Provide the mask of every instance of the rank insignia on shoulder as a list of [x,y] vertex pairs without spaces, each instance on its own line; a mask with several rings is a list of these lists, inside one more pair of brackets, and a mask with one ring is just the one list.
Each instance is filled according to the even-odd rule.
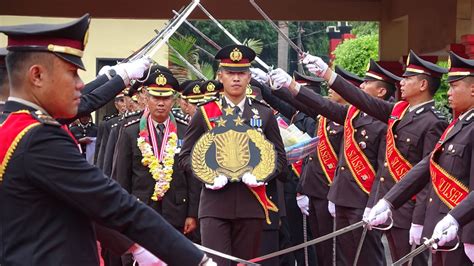
[[127,127],[134,124],[139,122],[140,121],[139,117],[138,119],[133,120],[125,124],[124,127]]
[[419,109],[414,113],[418,114],[422,113],[424,111],[424,107],[423,107]]
[[48,125],[57,126],[61,126],[61,124],[56,120],[52,117],[38,110],[31,114],[40,122],[40,123]]

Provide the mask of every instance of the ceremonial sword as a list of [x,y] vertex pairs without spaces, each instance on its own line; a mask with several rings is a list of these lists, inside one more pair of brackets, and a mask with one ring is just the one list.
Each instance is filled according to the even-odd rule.
[[[437,244],[440,240],[437,238],[431,238],[429,239],[425,238],[425,240],[422,245],[412,251],[397,261],[392,264],[392,266],[398,266],[402,265],[406,262],[409,261],[421,253]],[[437,251],[446,252],[452,251],[458,248],[459,244],[460,244],[459,240],[459,236],[458,239],[457,243],[453,248],[446,250],[442,250],[438,249]]]
[[208,248],[198,244],[194,243],[195,246],[201,250],[207,253],[217,256],[236,262],[246,265],[250,265],[257,266],[261,264],[241,259],[234,256],[229,255],[212,249]]
[[298,245],[265,255],[249,260],[251,262],[258,262],[272,258],[300,249],[322,242],[337,236],[354,230],[364,226],[367,223],[364,221],[360,221],[356,223],[340,229],[331,233],[325,235],[309,241]]
[[129,62],[142,57],[145,53],[151,49],[151,48],[163,35],[176,21],[176,19],[180,17],[180,16],[185,13],[181,12],[184,11],[188,9],[189,5],[185,7],[183,6],[180,10],[181,13],[176,13],[176,15],[170,20],[168,22],[159,33],[155,36],[143,46],[128,57],[122,61],[122,63]]
[[168,46],[176,55],[179,59],[183,61],[190,70],[195,73],[198,78],[205,80],[209,79],[206,77],[193,65],[173,47],[167,41]]
[[[187,25],[194,31],[204,39],[212,46],[216,49],[219,50],[221,49],[221,46],[220,46],[216,43],[210,38],[207,36],[201,31],[189,22],[190,21],[185,20],[185,24]],[[174,14],[178,14],[177,13],[174,9],[173,12]]]
[[163,46],[179,27],[187,18],[195,8],[199,4],[200,0],[193,0],[187,8],[187,9],[182,12],[183,15],[177,19],[175,24],[171,26],[170,25],[170,30],[166,31],[160,42],[157,43],[149,53],[146,53],[147,56],[151,57]]
[[255,1],[256,0],[249,0],[250,2],[255,8],[264,18],[278,33],[298,54],[300,58],[304,56],[305,52],[298,46],[281,30],[271,19],[260,7]]
[[[198,3],[198,7],[218,26],[233,42],[239,45],[241,45],[243,44],[228,31],[225,28],[225,27],[216,20],[200,3]],[[267,64],[263,61],[257,56],[256,58],[255,56],[255,61],[259,64],[268,72],[270,72],[273,68]]]

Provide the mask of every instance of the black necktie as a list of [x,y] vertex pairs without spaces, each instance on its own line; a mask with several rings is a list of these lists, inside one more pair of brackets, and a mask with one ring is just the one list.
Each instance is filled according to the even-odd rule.
[[241,112],[241,110],[239,106],[235,106],[234,109],[234,114],[239,115]]
[[157,124],[157,138],[159,147],[161,148],[161,146],[163,139],[164,135],[165,125],[161,123]]

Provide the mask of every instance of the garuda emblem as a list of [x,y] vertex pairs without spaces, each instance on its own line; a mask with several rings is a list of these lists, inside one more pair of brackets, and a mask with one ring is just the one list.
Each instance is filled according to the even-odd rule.
[[263,134],[245,123],[245,119],[235,113],[231,107],[226,107],[222,115],[214,119],[215,127],[203,135],[196,143],[192,151],[191,157],[192,169],[196,177],[206,184],[213,184],[214,178],[220,175],[224,175],[228,177],[230,182],[238,182],[245,173],[249,172],[255,176],[261,182],[269,178],[275,170],[276,164],[276,153],[273,144],[265,138]]

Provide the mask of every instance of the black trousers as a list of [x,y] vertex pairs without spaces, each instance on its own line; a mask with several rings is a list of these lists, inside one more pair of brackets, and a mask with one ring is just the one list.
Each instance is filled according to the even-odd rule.
[[[411,252],[411,246],[409,243],[409,230],[395,227],[392,227],[391,229],[385,232],[388,242],[392,259],[393,262],[397,261],[410,252]],[[429,252],[427,249],[426,251],[413,258],[412,265],[415,266],[423,266],[428,265]],[[405,266],[409,265],[406,262]]]
[[[382,232],[375,230],[368,230],[361,251],[357,265],[366,266],[374,265],[375,266],[386,265],[386,262],[383,245],[381,241]],[[359,242],[362,234],[363,228],[358,228],[358,229],[348,232],[337,237],[337,241],[342,247],[336,251],[341,252],[344,258],[345,265],[352,266],[354,262],[357,248]],[[336,228],[339,229],[349,226],[362,220],[364,209],[344,207],[336,205]]]
[[[206,217],[200,219],[202,245],[209,248],[243,259],[251,259],[259,255],[260,245],[262,234],[264,219],[223,219],[211,217]],[[232,265],[236,264],[217,256],[209,255],[219,266]]]

